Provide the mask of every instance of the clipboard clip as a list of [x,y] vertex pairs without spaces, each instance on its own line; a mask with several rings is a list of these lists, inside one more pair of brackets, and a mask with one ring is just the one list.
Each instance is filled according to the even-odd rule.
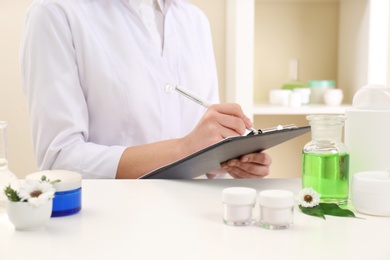
[[275,127],[268,128],[262,129],[260,129],[256,131],[252,131],[247,134],[247,136],[253,135],[257,135],[259,134],[271,132],[283,130],[290,129],[294,129],[298,127],[294,124],[289,124],[287,125],[279,125]]

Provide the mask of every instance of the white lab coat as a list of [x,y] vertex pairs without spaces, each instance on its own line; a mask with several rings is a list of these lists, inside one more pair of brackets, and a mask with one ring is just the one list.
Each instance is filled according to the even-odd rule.
[[165,93],[165,84],[180,85],[213,102],[218,102],[217,77],[209,25],[205,15],[197,8],[185,0],[166,1],[163,47],[162,55],[155,46],[145,26],[126,0],[101,0],[91,1],[69,0],[36,0],[28,11],[24,36],[22,41],[21,58],[22,84],[28,100],[30,114],[33,143],[39,169],[66,169],[82,173],[84,178],[114,178],[121,155],[127,146],[139,145],[171,138],[182,137],[191,131],[204,113],[205,109],[175,92],[170,94]]

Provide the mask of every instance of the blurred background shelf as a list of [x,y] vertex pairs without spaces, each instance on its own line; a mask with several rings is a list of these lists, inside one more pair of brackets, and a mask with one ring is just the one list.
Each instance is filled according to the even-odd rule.
[[259,107],[258,103],[268,103],[268,94],[271,90],[280,89],[282,85],[289,82],[289,65],[293,59],[299,61],[299,70],[297,74],[299,81],[305,83],[311,80],[335,80],[337,88],[341,89],[344,94],[344,103],[351,103],[353,96],[360,87],[373,82],[384,84],[389,84],[388,74],[390,70],[388,64],[390,60],[389,43],[389,6],[388,1],[379,1],[363,0],[359,1],[343,0],[226,0],[226,67],[224,83],[226,87],[224,101],[240,103],[248,117],[256,119],[255,115],[272,114],[297,115],[307,113],[343,113],[345,106],[328,108],[314,106],[307,110],[303,108],[295,108]]
[[283,106],[279,106],[263,103],[255,103],[253,110],[254,115],[297,115],[320,114],[345,114],[345,112],[348,108],[352,108],[350,104],[343,104],[339,106],[330,106],[322,104],[317,104],[305,105],[298,107]]

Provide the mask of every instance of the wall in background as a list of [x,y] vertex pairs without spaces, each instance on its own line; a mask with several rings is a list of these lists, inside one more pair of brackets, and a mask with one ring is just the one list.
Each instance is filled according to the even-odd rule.
[[215,57],[216,59],[220,93],[221,101],[224,101],[225,93],[225,80],[226,76],[225,71],[226,71],[225,64],[226,50],[225,46],[226,38],[226,28],[225,24],[226,16],[226,0],[191,0],[191,2],[197,6],[205,13],[209,20],[213,39],[214,51]]
[[29,173],[36,171],[36,166],[32,146],[29,129],[27,105],[26,100],[21,88],[19,72],[19,43],[24,22],[24,16],[26,11],[32,0],[18,0],[14,1],[6,0],[0,0],[0,120],[8,121],[8,152],[9,166],[11,170],[20,177],[22,177]]
[[273,89],[280,89],[282,85],[290,81],[289,68],[291,59],[298,59],[299,63],[298,70],[298,80],[306,84],[309,80],[320,79],[328,79],[337,80],[338,44],[339,4],[334,2],[330,3],[311,3],[305,2],[301,3],[265,2],[256,2],[255,31],[255,102],[268,102],[268,92]]

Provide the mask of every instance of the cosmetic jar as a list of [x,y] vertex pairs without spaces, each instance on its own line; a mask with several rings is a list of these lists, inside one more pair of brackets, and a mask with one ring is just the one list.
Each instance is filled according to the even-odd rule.
[[294,196],[292,192],[285,190],[264,190],[259,193],[259,199],[260,216],[259,223],[261,227],[268,229],[287,229],[293,225]]
[[296,93],[300,95],[301,97],[301,103],[302,105],[306,105],[309,104],[310,100],[311,90],[310,88],[295,88],[294,90],[293,88],[293,93]]
[[308,82],[308,86],[311,90],[310,101],[311,104],[324,104],[324,94],[326,90],[335,88],[335,81],[333,80],[312,80]]
[[299,93],[293,92],[292,92],[289,97],[289,106],[294,107],[300,107],[302,104],[301,95]]
[[324,92],[324,96],[323,96],[325,104],[331,106],[337,106],[342,104],[343,98],[344,97],[342,89],[334,88],[336,89],[329,89]]
[[223,189],[222,195],[223,205],[223,222],[228,225],[235,226],[247,226],[252,224],[252,212],[255,205],[256,197],[256,190],[251,188],[241,187],[232,187]]
[[269,103],[272,105],[289,106],[290,98],[290,96],[292,92],[291,90],[281,89],[275,89],[269,91]]
[[81,210],[82,189],[81,185],[82,179],[81,174],[72,171],[62,170],[49,170],[45,171],[41,171],[30,174],[26,176],[26,179],[40,179],[44,175],[47,179],[51,181],[59,180],[61,181],[54,184],[55,191],[56,190],[54,199],[53,200],[53,207],[51,217],[56,217],[67,216],[75,214]]
[[390,216],[390,177],[389,172],[385,171],[366,171],[362,172],[358,172],[353,175],[351,191],[352,199],[352,203],[354,207],[358,212],[369,215],[382,216]]

